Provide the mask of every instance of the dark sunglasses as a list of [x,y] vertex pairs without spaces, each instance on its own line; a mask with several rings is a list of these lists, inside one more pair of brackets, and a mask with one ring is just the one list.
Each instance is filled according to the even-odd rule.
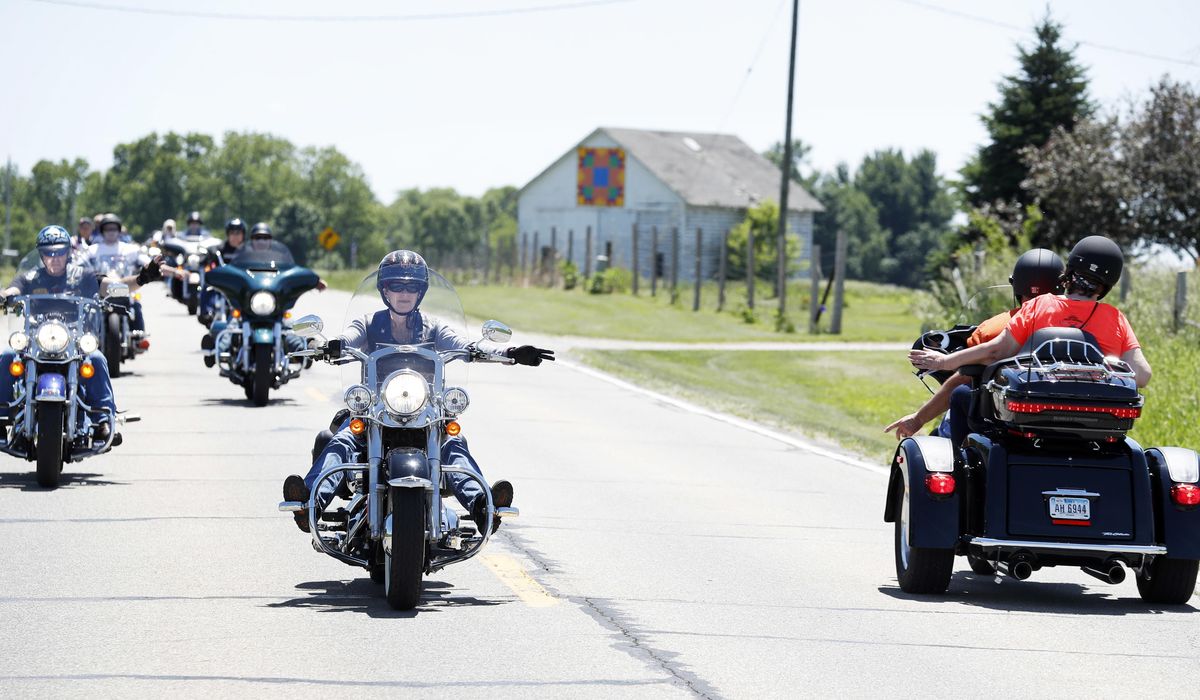
[[425,286],[419,282],[411,282],[399,280],[386,281],[384,285],[386,290],[393,292],[420,293]]

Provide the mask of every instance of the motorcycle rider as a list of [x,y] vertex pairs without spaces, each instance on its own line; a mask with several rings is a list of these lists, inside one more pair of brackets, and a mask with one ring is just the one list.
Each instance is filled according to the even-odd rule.
[[[106,291],[110,281],[69,262],[71,239],[69,232],[61,226],[51,225],[42,229],[37,236],[37,249],[41,259],[41,267],[16,277],[8,288],[0,292],[0,303],[6,303],[11,296],[34,294],[69,294],[82,297],[95,297]],[[89,407],[116,410],[107,363],[102,353],[97,350],[88,355],[95,372],[91,378],[80,378],[81,398]],[[131,290],[161,277],[161,258],[155,258],[146,263],[137,274],[116,281],[129,285]],[[5,372],[0,378],[0,403],[6,405],[12,401],[14,387],[19,378]],[[111,429],[107,421],[101,421],[95,428],[95,440],[106,440]],[[11,348],[0,352],[0,363],[8,367],[17,354]],[[12,416],[0,414],[0,421],[11,422]],[[120,434],[113,438],[113,445],[119,444]]]
[[[1061,258],[1050,250],[1038,248],[1025,252],[1016,261],[1009,279],[1017,305],[1014,309],[1000,313],[979,324],[967,340],[967,347],[973,347],[994,338],[1003,332],[1009,321],[1027,301],[1047,293],[1059,293],[1063,291],[1061,279],[1064,268]],[[928,422],[949,409],[950,413],[939,428],[941,437],[950,437],[956,446],[965,440],[966,414],[970,397],[970,379],[956,372],[915,412],[897,420],[886,427],[885,432],[895,430],[898,441],[914,435]],[[951,425],[965,429],[962,435],[949,433]]]
[[[103,272],[99,268],[104,262],[119,259],[127,265],[127,269],[136,269],[148,261],[148,257],[141,255],[140,247],[135,244],[121,241],[122,222],[118,216],[110,213],[101,218],[100,227],[101,238],[99,242],[88,247],[85,259],[93,268]],[[130,324],[131,330],[145,333],[145,323],[140,300],[133,300],[132,305],[134,316]]]
[[203,228],[203,221],[199,211],[191,211],[186,222],[187,227],[184,235],[193,240],[198,240],[209,236],[208,230]]
[[[220,256],[212,255],[206,264],[214,266],[229,261],[238,251],[244,243],[246,234],[246,226],[243,220],[235,217],[226,222],[225,229],[226,239],[220,247],[214,252]],[[211,288],[201,290],[200,307],[198,320],[207,326],[211,322],[217,297],[220,293]]]
[[[1009,321],[1004,331],[994,339],[947,355],[927,350],[914,350],[909,353],[910,362],[921,369],[952,370],[970,364],[990,364],[1015,355],[1036,330],[1047,327],[1073,327],[1091,332],[1104,355],[1118,357],[1132,368],[1138,388],[1146,387],[1151,378],[1152,370],[1128,321],[1120,310],[1100,301],[1119,281],[1123,266],[1123,255],[1118,245],[1106,237],[1095,235],[1080,240],[1070,252],[1062,278],[1066,294],[1045,294],[1024,305]],[[952,431],[966,431],[956,421],[965,422],[965,413],[962,417],[951,416]]]
[[72,240],[72,251],[78,251],[86,249],[90,244],[91,236],[93,228],[93,224],[91,219],[85,216],[80,218],[77,224],[77,231],[76,235]]
[[[376,285],[385,309],[352,321],[340,336],[344,347],[354,347],[370,354],[381,344],[406,344],[433,343],[436,350],[467,349],[472,343],[452,329],[420,311],[420,305],[429,288],[429,270],[423,258],[412,250],[397,250],[386,255],[379,264]],[[336,434],[331,436],[324,430],[317,440],[318,445],[328,439],[306,476],[289,475],[283,483],[284,500],[307,502],[314,482],[324,468],[358,460],[366,446],[364,437],[352,434],[347,416]],[[486,498],[476,482],[462,474],[445,472],[458,500],[470,513],[481,533],[486,526]],[[448,439],[442,448],[442,463],[469,467],[483,475],[460,434]],[[545,360],[555,360],[553,351],[527,345],[507,349],[504,353],[518,364],[538,366]],[[498,507],[511,506],[513,498],[513,486],[508,481],[502,480],[492,484],[493,503]],[[328,504],[345,476],[340,473],[322,482],[317,501],[324,507]],[[309,531],[307,509],[294,513],[297,525],[304,531]],[[500,525],[498,516],[490,525],[493,530]]]

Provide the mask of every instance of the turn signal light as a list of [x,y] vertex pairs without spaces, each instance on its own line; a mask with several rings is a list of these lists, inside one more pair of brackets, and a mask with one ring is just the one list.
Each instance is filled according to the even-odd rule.
[[283,316],[285,320],[290,320],[292,317],[292,312],[290,311],[285,311]]
[[1200,487],[1193,483],[1179,483],[1172,486],[1170,492],[1172,500],[1178,505],[1187,506],[1193,506],[1200,505]]
[[1017,401],[1011,400],[1007,402],[1008,410],[1018,413],[1029,413],[1034,414],[1051,411],[1087,413],[1105,413],[1110,414],[1118,418],[1133,419],[1140,418],[1141,408],[1101,406],[1088,406],[1069,404]]
[[80,365],[79,371],[82,378],[89,379],[95,375],[95,367],[90,363],[85,362]]
[[451,421],[446,424],[446,430],[447,434],[453,437],[459,435],[461,432],[461,427],[459,423],[455,421]]
[[955,479],[953,475],[948,473],[932,473],[926,475],[925,482],[927,490],[932,494],[937,495],[949,495],[953,493],[955,489]]
[[232,313],[232,317],[236,319],[241,317],[241,312],[237,309],[233,309]]
[[24,366],[22,362],[18,360],[14,360],[9,367],[10,374],[14,377],[21,377],[24,373]]
[[366,430],[366,423],[362,419],[356,418],[349,423],[350,431],[355,435],[360,435]]

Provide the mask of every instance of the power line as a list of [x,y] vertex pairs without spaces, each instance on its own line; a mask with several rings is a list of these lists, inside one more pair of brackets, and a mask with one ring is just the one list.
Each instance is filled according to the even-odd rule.
[[469,11],[416,14],[356,15],[284,15],[227,13],[190,10],[176,10],[90,2],[79,0],[25,0],[41,4],[93,10],[178,18],[208,19],[242,21],[299,22],[399,22],[481,18],[520,15],[562,11],[634,2],[637,0],[580,0],[558,4]]
[[[901,3],[954,17],[988,25],[1021,32],[1027,31],[1028,27],[1013,24],[917,0],[894,0]],[[1076,40],[1079,45],[1105,51],[1192,67],[1200,68],[1200,62],[1148,53],[1140,50],[1126,48],[1084,40]]]

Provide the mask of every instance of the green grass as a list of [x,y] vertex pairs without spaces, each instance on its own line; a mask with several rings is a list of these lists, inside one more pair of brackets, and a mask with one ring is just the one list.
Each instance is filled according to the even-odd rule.
[[586,363],[640,385],[685,398],[698,404],[792,431],[842,447],[882,463],[890,459],[897,440],[882,430],[886,424],[916,409],[929,395],[914,377],[902,353],[866,352],[842,353],[795,353],[772,351],[733,352],[723,351],[585,351],[580,354]]

